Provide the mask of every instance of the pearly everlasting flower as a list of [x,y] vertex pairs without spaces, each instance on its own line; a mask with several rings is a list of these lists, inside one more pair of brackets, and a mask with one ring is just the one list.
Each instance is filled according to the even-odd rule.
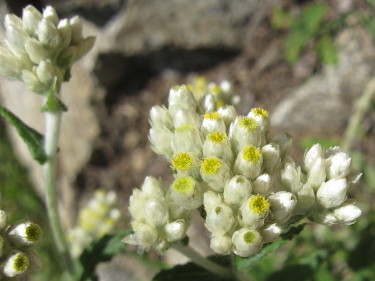
[[28,270],[30,264],[34,263],[34,256],[31,252],[31,247],[41,239],[42,231],[38,225],[29,221],[22,222],[14,225],[9,225],[7,220],[8,216],[6,211],[0,210],[0,280],[16,280]]
[[266,197],[261,195],[252,195],[248,200],[244,201],[240,208],[242,216],[242,220],[243,224],[251,227],[258,228],[264,225],[266,217],[269,213],[270,209],[270,204]]
[[271,188],[271,178],[269,174],[263,174],[259,176],[253,181],[252,187],[253,185],[253,194],[264,195],[268,195],[269,192]]
[[225,132],[219,131],[214,131],[207,134],[206,139],[203,144],[203,156],[207,157],[209,156],[213,156],[222,159],[228,163],[232,163],[233,159],[233,153],[232,151],[230,142]]
[[248,117],[244,116],[241,116],[236,118],[236,119],[231,125],[229,131],[229,135],[231,139],[232,143],[232,147],[234,148],[234,152],[237,153],[244,147],[252,145],[260,148],[263,144],[263,139],[262,132],[257,123],[253,118]]
[[245,146],[238,154],[234,164],[234,171],[239,174],[241,174],[250,179],[253,180],[259,176],[261,172],[263,163],[263,159],[262,155],[261,150],[254,146],[250,145],[249,146]]
[[69,243],[72,256],[77,257],[81,254],[84,248],[92,241],[112,232],[116,226],[121,217],[120,211],[117,206],[117,196],[113,191],[105,192],[104,190],[98,189],[83,208],[79,212],[76,226],[70,229],[67,234],[67,239]]
[[250,228],[243,228],[233,233],[232,242],[234,246],[234,253],[242,257],[247,257],[256,254],[261,248],[263,244],[263,240],[261,235],[257,230]]
[[228,165],[221,160],[215,157],[207,157],[202,160],[200,167],[200,173],[202,178],[209,186],[211,188],[216,191],[223,191],[225,182],[230,178],[230,171]]
[[225,132],[226,131],[226,127],[224,121],[218,112],[209,112],[203,115],[203,119],[201,129],[203,136],[206,136],[208,133],[217,131],[221,132]]
[[244,199],[244,198],[248,198],[252,190],[252,186],[249,180],[245,177],[240,175],[236,175],[227,182],[224,188],[224,199],[226,203],[236,205],[240,205]]
[[293,212],[296,206],[297,202],[296,196],[292,193],[283,191],[279,191],[279,192],[273,194],[268,197],[268,201],[269,201],[272,214],[276,220],[278,222],[283,223],[287,221],[293,214]]
[[5,16],[4,25],[6,32],[5,40],[0,46],[0,74],[13,79],[22,80],[30,90],[38,94],[47,95],[53,87],[59,88],[60,84],[69,79],[70,68],[75,61],[79,59],[90,50],[94,43],[95,37],[82,37],[82,24],[78,17],[70,19],[59,19],[54,8],[47,6],[44,10],[42,14],[33,6],[29,5],[23,9],[22,18],[9,14]]
[[196,181],[192,178],[187,176],[188,177],[179,177],[175,179],[170,188],[171,192],[171,197],[174,202],[179,205],[183,208],[189,209],[189,210],[197,208],[202,205],[203,201],[203,189],[201,185]]
[[332,208],[337,207],[343,203],[346,199],[347,195],[348,185],[345,179],[332,179],[322,184],[317,191],[316,196],[317,202],[321,204],[323,206],[328,209]]
[[230,236],[226,235],[220,235],[220,234],[216,236],[213,236],[210,242],[210,248],[216,252],[217,253],[223,255],[229,255],[232,251],[232,240]]

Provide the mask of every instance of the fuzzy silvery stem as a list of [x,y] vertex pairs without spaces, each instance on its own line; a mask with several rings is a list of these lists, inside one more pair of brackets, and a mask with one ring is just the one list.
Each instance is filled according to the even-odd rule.
[[213,273],[226,277],[231,278],[233,278],[233,274],[231,270],[215,263],[206,258],[202,256],[197,252],[189,246],[185,246],[180,243],[173,244],[173,248],[180,252],[182,254],[191,259],[191,261]]
[[44,146],[45,152],[48,158],[46,162],[43,166],[43,173],[45,189],[45,197],[49,223],[53,236],[54,242],[67,270],[72,277],[75,271],[73,262],[70,256],[68,247],[62,227],[59,215],[56,188],[56,159],[57,147],[60,129],[61,117],[61,112],[44,112],[45,122],[45,135]]

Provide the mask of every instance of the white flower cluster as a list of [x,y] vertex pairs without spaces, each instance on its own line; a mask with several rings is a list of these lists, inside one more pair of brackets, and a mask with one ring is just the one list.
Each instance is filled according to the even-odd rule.
[[[172,242],[184,237],[176,235],[174,240],[168,240],[168,235],[165,231],[168,224],[172,222],[168,214],[181,208],[190,211],[203,205],[206,213],[205,226],[211,233],[211,247],[216,253],[223,254],[235,253],[240,256],[247,257],[255,254],[262,248],[263,244],[277,239],[283,231],[288,229],[295,216],[312,217],[318,222],[327,223],[352,223],[362,212],[345,198],[349,186],[358,180],[350,170],[350,157],[336,148],[331,148],[325,154],[319,145],[315,146],[306,153],[303,169],[295,165],[289,154],[291,139],[287,134],[280,134],[270,139],[268,135],[269,123],[268,112],[261,108],[254,108],[245,116],[239,116],[233,106],[218,103],[215,95],[208,93],[202,96],[193,94],[187,86],[175,86],[169,92],[168,107],[154,106],[150,112],[150,122],[151,126],[149,138],[155,152],[169,158],[174,175],[174,180],[167,191],[163,190],[160,183],[158,189],[149,194],[143,186],[142,191],[136,190],[130,200],[130,212],[134,219],[132,226],[135,233],[131,237],[140,237],[130,242],[145,248],[155,246],[154,241]],[[150,224],[155,228],[145,228],[143,222]],[[186,229],[186,224],[181,228]]]
[[18,280],[18,277],[25,273],[29,267],[31,254],[30,253],[30,247],[40,239],[42,233],[41,229],[37,224],[30,222],[24,222],[11,226],[8,223],[8,214],[4,211],[0,209],[0,280]]
[[302,169],[296,168],[293,162],[286,164],[281,173],[281,184],[287,190],[295,194],[298,199],[298,203],[296,212],[309,215],[312,220],[321,223],[330,225],[339,223],[346,224],[352,224],[361,214],[361,210],[354,204],[353,200],[347,198],[347,191],[359,181],[361,174],[355,172],[350,169],[351,159],[349,155],[341,150],[338,146],[332,147],[325,151],[318,143],[306,152]]
[[129,210],[133,218],[132,225],[134,233],[124,238],[123,242],[133,245],[138,245],[142,250],[146,250],[152,247],[156,249],[160,252],[167,250],[171,243],[178,241],[184,238],[186,234],[186,229],[190,220],[189,212],[185,209],[175,204],[172,199],[170,193],[166,193],[165,189],[161,181],[151,176],[146,177],[141,189],[134,189],[129,204]]
[[93,241],[113,231],[121,217],[121,213],[117,206],[117,198],[116,193],[112,191],[106,192],[103,190],[97,190],[94,195],[83,208],[79,212],[77,225],[73,228],[69,230],[67,236],[70,246],[71,255],[74,257],[78,257],[82,253],[84,248]]
[[6,39],[0,46],[0,74],[13,79],[22,80],[31,91],[40,94],[46,94],[54,84],[59,85],[64,81],[68,81],[70,68],[74,61],[78,60],[91,49],[95,40],[93,37],[82,38],[82,23],[78,17],[74,17],[71,19],[59,19],[54,8],[50,6],[45,7],[42,15],[36,8],[30,5],[23,9],[22,19],[13,14],[6,14],[4,24],[6,31]]

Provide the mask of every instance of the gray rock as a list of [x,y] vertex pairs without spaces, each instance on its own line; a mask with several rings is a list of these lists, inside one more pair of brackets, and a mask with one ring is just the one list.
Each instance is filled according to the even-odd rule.
[[341,32],[336,39],[339,60],[336,66],[324,66],[321,72],[313,76],[301,86],[293,91],[277,106],[273,112],[271,121],[274,126],[284,130],[298,131],[302,134],[332,135],[342,133],[344,127],[351,113],[353,101],[362,93],[366,85],[371,78],[375,70],[375,47],[368,32],[360,27],[352,27]]
[[203,48],[221,48],[236,49],[241,48],[244,41],[244,35],[254,13],[259,10],[258,1],[253,0],[249,1],[235,0],[204,0],[206,1],[194,0],[185,1],[177,0],[155,0],[153,1],[143,0],[134,1],[127,7],[125,24],[118,33],[116,39],[118,47],[128,54],[142,53],[159,49],[167,46],[186,49]]

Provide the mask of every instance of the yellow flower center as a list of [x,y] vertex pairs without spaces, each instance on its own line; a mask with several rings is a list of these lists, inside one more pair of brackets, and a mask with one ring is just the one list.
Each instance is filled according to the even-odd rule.
[[253,234],[255,233],[250,231],[246,233],[243,236],[244,241],[248,244],[254,243],[252,242],[255,240],[256,236],[257,235]]
[[253,114],[260,116],[264,116],[262,117],[267,118],[269,116],[268,111],[264,109],[259,107],[260,108],[252,108],[251,111]]
[[256,129],[258,126],[255,120],[249,117],[244,116],[240,116],[242,117],[239,117],[239,125],[244,128],[248,130],[248,131],[252,131]]
[[254,196],[253,196],[249,199],[248,204],[249,209],[256,214],[262,214],[268,211],[270,206],[269,202],[268,201],[264,196],[260,195],[256,195]]
[[216,158],[212,157],[207,157],[209,158],[205,158],[201,163],[201,172],[205,174],[211,174],[213,175],[217,173],[218,171],[222,166],[221,162]]
[[215,143],[222,143],[226,138],[226,134],[223,132],[212,132],[208,134],[207,137],[208,140]]
[[16,257],[13,262],[13,269],[18,272],[22,272],[26,270],[28,267],[29,263],[29,259],[23,254],[22,253],[18,253]]
[[171,161],[172,163],[172,167],[177,170],[181,170],[185,171],[189,169],[190,169],[193,164],[194,159],[193,158],[189,153],[178,153],[173,157]]
[[205,113],[203,116],[204,119],[217,120],[221,118],[220,114],[217,112],[207,112],[209,113]]
[[217,108],[219,108],[225,105],[224,101],[220,99],[217,99],[215,102],[216,109]]
[[244,159],[249,162],[258,162],[261,156],[261,150],[254,146],[249,145],[251,146],[246,146],[243,150],[243,154],[242,154]]
[[36,224],[33,223],[28,226],[27,226],[25,231],[26,233],[26,239],[31,242],[35,242],[39,240],[42,232],[40,227]]
[[180,193],[184,194],[191,190],[193,188],[194,184],[194,180],[190,177],[183,177],[175,179],[172,185],[172,188],[176,191]]

